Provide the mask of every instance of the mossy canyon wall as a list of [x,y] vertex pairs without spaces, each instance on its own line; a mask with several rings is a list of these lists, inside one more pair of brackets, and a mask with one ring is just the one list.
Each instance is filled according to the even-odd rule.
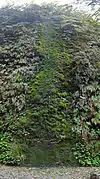
[[54,5],[40,6],[34,4],[24,7],[14,7],[10,6],[0,9],[0,82],[0,139],[0,162],[7,164],[18,164],[39,165],[62,165],[75,165],[79,164],[84,165],[100,166],[100,155],[99,151],[100,145],[100,82],[100,61],[99,63],[100,55],[99,51],[100,43],[99,35],[100,23],[87,15],[82,13],[73,11],[70,6],[58,6]]

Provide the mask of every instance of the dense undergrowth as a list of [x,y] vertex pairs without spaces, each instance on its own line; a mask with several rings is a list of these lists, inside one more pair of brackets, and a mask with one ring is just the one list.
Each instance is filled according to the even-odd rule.
[[31,162],[32,165],[51,164],[72,164],[77,165],[78,163],[85,166],[100,166],[100,93],[100,55],[99,51],[100,45],[100,41],[99,37],[100,33],[100,22],[83,13],[75,12],[68,6],[55,6],[51,4],[46,6],[31,5],[23,8],[6,7],[0,9],[0,82],[0,162],[7,164],[22,164]]

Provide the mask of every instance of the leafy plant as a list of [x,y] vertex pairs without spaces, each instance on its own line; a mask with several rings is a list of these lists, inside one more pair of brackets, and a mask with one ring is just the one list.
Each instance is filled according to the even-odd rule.
[[13,138],[11,142],[11,140],[8,136],[7,138],[7,134],[5,135],[0,136],[1,137],[0,140],[0,163],[7,164],[15,164],[19,165],[25,158],[24,153],[23,155],[22,150],[21,146],[15,143],[14,143]]
[[[96,143],[96,141],[91,144],[88,143],[83,141],[84,142],[78,143],[80,142],[76,143],[76,146],[73,151],[74,151],[74,155],[78,161],[80,165],[81,164],[83,166],[100,166],[100,152],[99,154],[97,149],[96,151],[96,147],[97,147],[95,143]],[[100,147],[100,143],[98,143],[98,147]]]

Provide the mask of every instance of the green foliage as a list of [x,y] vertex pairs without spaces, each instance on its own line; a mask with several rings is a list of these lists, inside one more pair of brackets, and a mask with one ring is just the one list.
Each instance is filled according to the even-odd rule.
[[[100,111],[99,110],[100,104],[99,100],[100,96],[100,87],[99,83],[100,69],[99,62],[100,54],[97,52],[99,48],[98,47],[98,42],[97,38],[98,28],[100,29],[99,22],[95,21],[95,24],[92,19],[93,18],[86,18],[86,15],[84,20],[82,24],[80,20],[79,19],[77,25],[75,25],[77,21],[73,21],[73,25],[71,24],[69,20],[68,20],[66,24],[63,28],[63,33],[65,34],[64,38],[69,33],[69,29],[71,29],[70,32],[71,35],[69,39],[68,38],[63,41],[65,41],[68,48],[72,55],[72,63],[71,68],[72,66],[71,77],[71,90],[73,99],[72,100],[72,111],[71,115],[73,120],[73,125],[72,129],[74,137],[76,136],[76,140],[77,144],[76,149],[75,149],[78,156],[77,159],[81,165],[87,165],[88,161],[85,161],[85,156],[87,157],[85,149],[90,150],[88,147],[89,143],[93,141],[94,140],[99,140],[100,138],[100,128],[99,130],[100,120],[99,115]],[[93,158],[93,161],[91,161],[91,165],[95,166],[100,164],[98,160],[100,152],[99,149],[96,152],[94,149],[94,154],[92,155],[95,156],[96,154],[97,158],[97,164],[93,156]],[[88,145],[83,144],[82,141],[83,139]],[[81,146],[83,150],[83,154],[81,151]],[[77,148],[78,144],[80,147],[80,149]],[[91,154],[91,158],[90,160],[92,160],[92,156]],[[95,35],[95,40],[94,37],[94,33]],[[75,37],[75,33],[77,34]],[[94,142],[93,145],[94,147]],[[82,161],[81,159],[82,156]]]
[[[41,130],[41,133],[46,130],[48,131],[48,136],[50,140],[51,137],[57,138],[58,141],[69,137],[68,134],[71,128],[69,121],[65,118],[67,118],[67,112],[69,104],[68,100],[69,98],[69,94],[63,86],[62,83],[66,80],[65,71],[69,67],[70,63],[69,56],[66,50],[64,49],[63,48],[64,44],[60,45],[59,43],[56,38],[56,34],[52,27],[52,26],[44,27],[42,25],[40,40],[36,46],[36,50],[41,54],[41,52],[44,57],[44,66],[43,66],[41,71],[31,81],[29,91],[29,101],[31,101],[31,105],[29,104],[30,111],[32,115],[33,120],[32,125],[36,125],[39,126],[39,130]],[[45,27],[48,33],[45,37]]]
[[[66,147],[74,138],[73,143],[77,143],[74,149],[76,158],[81,165],[100,166],[99,155],[99,148],[97,142],[100,138],[100,130],[98,126],[100,126],[100,52],[99,54],[100,40],[99,36],[100,30],[100,23],[96,20],[82,12],[73,12],[71,7],[67,6],[46,5],[40,6],[32,4],[23,8],[10,6],[0,9],[0,80],[0,129],[1,133],[0,150],[0,163],[19,164],[24,160],[23,152],[26,156],[29,148],[36,150],[34,144],[38,145],[38,143],[47,141],[51,144],[54,143],[56,147],[52,154],[60,160],[66,163],[67,159],[69,148]],[[39,155],[34,151],[32,155],[35,161],[39,160],[34,157]],[[65,147],[58,148],[63,141],[65,145]],[[45,156],[41,149],[40,151],[40,155]],[[92,142],[96,139],[96,145]],[[64,154],[60,153],[60,149],[64,152]]]
[[25,158],[25,156],[23,155],[21,146],[15,143],[14,142],[12,138],[11,140],[9,135],[8,137],[6,133],[5,135],[1,135],[0,138],[0,163],[7,164],[11,164],[15,165],[15,164],[19,165]]
[[76,143],[76,147],[74,149],[74,154],[79,163],[83,166],[100,166],[100,153],[98,153],[100,146],[100,142],[96,141],[89,144],[89,143],[82,141],[84,142],[78,143]]

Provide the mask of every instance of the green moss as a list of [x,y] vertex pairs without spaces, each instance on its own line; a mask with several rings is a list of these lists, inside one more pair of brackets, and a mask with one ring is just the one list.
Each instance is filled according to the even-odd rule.
[[[29,111],[30,111],[29,114],[31,114],[31,121],[32,119],[31,128],[33,131],[34,129],[34,136],[36,136],[41,140],[43,138],[49,141],[51,138],[54,140],[60,141],[64,139],[68,139],[70,135],[71,131],[71,125],[68,119],[66,112],[68,109],[69,100],[69,96],[68,92],[66,92],[67,88],[63,88],[62,83],[66,81],[67,82],[66,76],[64,75],[68,65],[68,69],[70,64],[69,55],[65,48],[61,50],[61,47],[58,42],[55,35],[52,40],[52,33],[49,34],[49,28],[50,28],[51,31],[51,27],[49,27],[48,28],[48,36],[45,37],[44,32],[42,26],[42,32],[40,37],[40,41],[36,47],[36,49],[41,55],[41,53],[45,56],[42,69],[33,79],[30,83],[29,93],[31,104]],[[60,70],[64,71],[61,74]],[[55,33],[53,29],[53,31],[54,35]],[[61,43],[63,43],[62,40]],[[30,131],[31,134],[31,129]]]

